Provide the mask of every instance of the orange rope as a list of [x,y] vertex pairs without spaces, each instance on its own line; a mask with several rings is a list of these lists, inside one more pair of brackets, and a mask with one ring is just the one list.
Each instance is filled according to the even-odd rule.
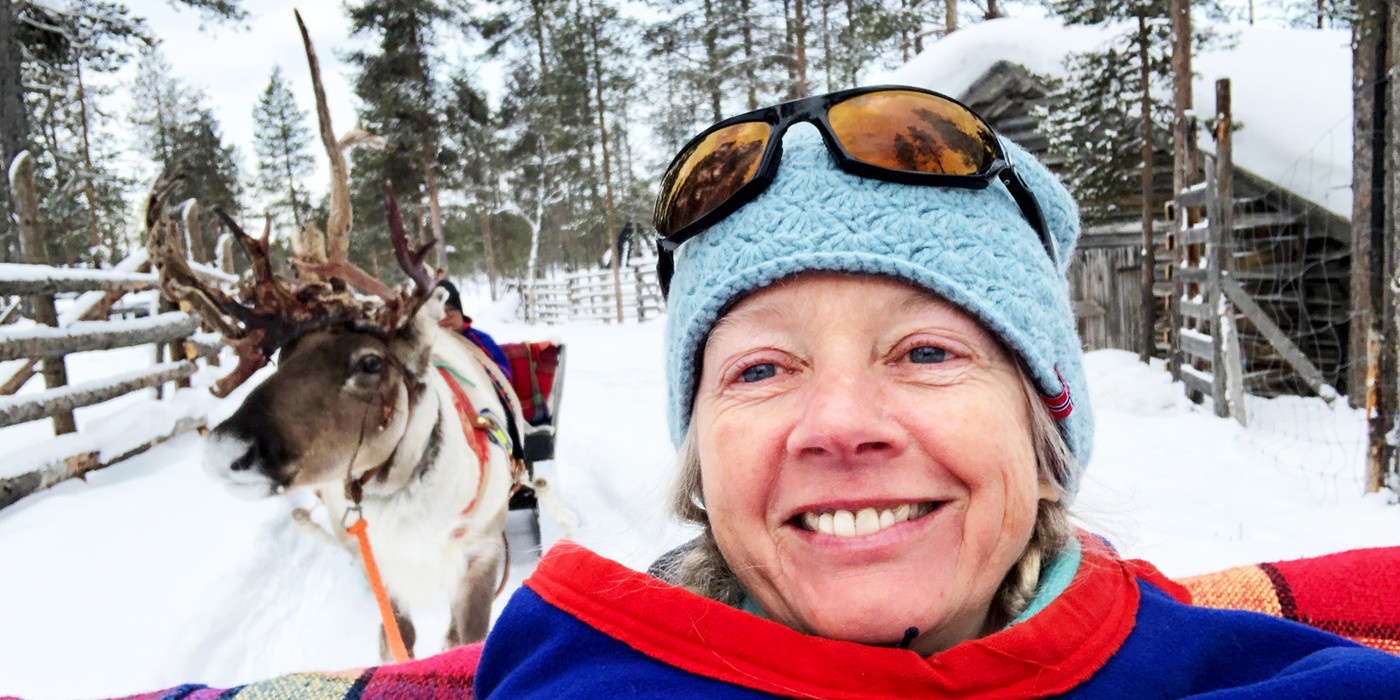
[[384,586],[375,560],[373,556],[367,533],[367,522],[361,517],[345,531],[357,539],[369,582],[376,599],[381,615],[383,628],[387,641],[396,663],[402,663],[410,658],[397,623],[388,594]]

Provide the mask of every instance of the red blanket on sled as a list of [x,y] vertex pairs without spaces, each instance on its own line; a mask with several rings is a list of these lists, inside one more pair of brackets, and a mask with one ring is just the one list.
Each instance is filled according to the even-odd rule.
[[538,425],[552,421],[548,411],[548,400],[552,392],[559,356],[559,349],[554,343],[548,342],[506,343],[501,347],[511,366],[513,387],[521,402],[522,413],[529,424]]

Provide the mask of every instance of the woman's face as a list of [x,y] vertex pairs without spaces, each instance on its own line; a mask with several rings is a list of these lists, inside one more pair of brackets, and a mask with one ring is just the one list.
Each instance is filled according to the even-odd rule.
[[897,644],[910,626],[921,631],[911,647],[925,656],[981,634],[994,593],[1030,540],[1039,498],[1053,498],[1052,489],[1038,485],[1027,401],[1014,362],[996,339],[968,315],[907,283],[863,276],[812,274],[774,285],[743,300],[721,319],[707,340],[694,410],[706,507],[721,551],[750,594],[772,619],[808,634],[869,644]]

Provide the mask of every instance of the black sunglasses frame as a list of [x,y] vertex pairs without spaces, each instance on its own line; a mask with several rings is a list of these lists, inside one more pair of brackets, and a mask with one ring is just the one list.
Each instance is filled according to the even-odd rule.
[[[747,112],[717,122],[688,141],[666,170],[654,212],[654,223],[658,231],[658,277],[664,297],[669,295],[670,282],[674,272],[673,250],[725,218],[752,200],[769,186],[776,175],[782,154],[782,138],[788,128],[803,121],[816,127],[836,165],[844,171],[865,178],[905,184],[977,189],[985,189],[995,179],[1001,180],[1038,236],[1052,262],[1058,266],[1058,256],[1055,244],[1034,194],[1019,175],[996,134],[980,115],[956,99],[931,90],[907,86],[884,85],[856,88],[803,98]],[[885,91],[922,93],[945,100],[965,110],[985,127],[991,136],[994,158],[983,173],[971,175],[955,175],[892,169],[855,159],[835,136],[828,118],[829,108],[854,97]],[[677,170],[695,146],[715,131],[738,124],[757,122],[770,124],[770,132],[754,176],[712,210],[668,235],[660,235],[663,201]]]

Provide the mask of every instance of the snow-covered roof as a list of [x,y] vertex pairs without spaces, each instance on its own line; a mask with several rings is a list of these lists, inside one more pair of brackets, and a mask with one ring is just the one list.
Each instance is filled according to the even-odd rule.
[[[1257,26],[1222,28],[1237,32],[1237,41],[1195,56],[1194,106],[1197,115],[1213,115],[1216,78],[1231,77],[1234,121],[1243,127],[1234,134],[1234,158],[1236,166],[1349,220],[1352,208],[1352,115],[1350,34],[1341,30],[1312,30]],[[1113,33],[1100,26],[1064,26],[1054,19],[1005,19],[973,25],[937,42],[902,67],[873,77],[870,82],[918,85],[959,97],[997,61],[1006,60],[1040,74],[1063,75],[1063,60],[1070,51],[1089,50],[1103,43]],[[1210,151],[1210,140],[1203,138],[1201,147]]]

